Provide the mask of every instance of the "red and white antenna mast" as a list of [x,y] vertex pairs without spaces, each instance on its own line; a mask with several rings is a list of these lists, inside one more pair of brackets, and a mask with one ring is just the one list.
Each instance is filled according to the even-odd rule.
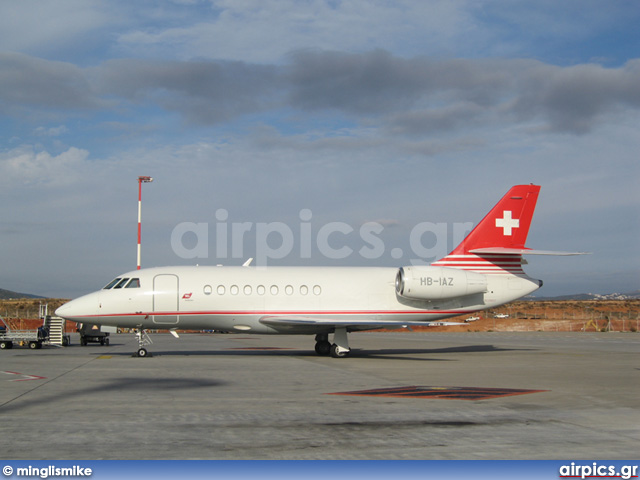
[[141,206],[142,200],[141,189],[142,183],[151,183],[153,180],[153,178],[149,176],[139,176],[138,179],[139,188],[138,203],[138,230],[137,253],[137,269],[139,270],[141,267]]

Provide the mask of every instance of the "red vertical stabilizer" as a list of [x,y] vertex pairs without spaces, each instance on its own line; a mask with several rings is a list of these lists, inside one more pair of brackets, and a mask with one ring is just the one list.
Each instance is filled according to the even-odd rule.
[[518,185],[511,188],[460,244],[448,255],[431,265],[438,266],[443,266],[487,273],[511,273],[522,274],[521,259],[521,252],[517,250],[526,250],[525,244],[539,192],[541,186],[533,185]]

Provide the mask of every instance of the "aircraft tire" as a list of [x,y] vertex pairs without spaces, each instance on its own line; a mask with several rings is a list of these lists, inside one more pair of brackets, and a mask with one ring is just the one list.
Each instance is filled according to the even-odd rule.
[[137,355],[139,357],[145,357],[148,355],[148,351],[144,348],[140,348],[139,350],[138,348]]
[[326,356],[330,355],[331,351],[331,344],[327,341],[320,341],[316,343],[315,348],[316,353],[321,356]]

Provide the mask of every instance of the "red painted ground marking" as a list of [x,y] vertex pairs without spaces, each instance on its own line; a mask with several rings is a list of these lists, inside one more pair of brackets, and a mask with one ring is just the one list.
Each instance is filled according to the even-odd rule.
[[504,397],[509,396],[544,392],[548,390],[509,389],[503,388],[461,387],[409,386],[405,387],[386,388],[358,391],[328,393],[333,395],[368,396],[391,397],[432,398],[441,399],[480,400]]
[[272,347],[236,347],[227,349],[228,350],[292,350],[293,348]]
[[14,378],[7,381],[22,381],[37,380],[46,379],[46,377],[39,376],[33,375],[22,374],[17,372],[6,371],[2,371],[2,373],[10,375],[15,375],[23,377],[24,378]]

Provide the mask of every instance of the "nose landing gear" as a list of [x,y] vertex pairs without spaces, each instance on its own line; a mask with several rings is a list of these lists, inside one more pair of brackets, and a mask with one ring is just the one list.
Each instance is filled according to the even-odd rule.
[[137,328],[135,334],[138,344],[138,349],[132,356],[141,358],[146,357],[150,357],[153,355],[145,348],[153,343],[151,339],[145,330],[141,328]]

